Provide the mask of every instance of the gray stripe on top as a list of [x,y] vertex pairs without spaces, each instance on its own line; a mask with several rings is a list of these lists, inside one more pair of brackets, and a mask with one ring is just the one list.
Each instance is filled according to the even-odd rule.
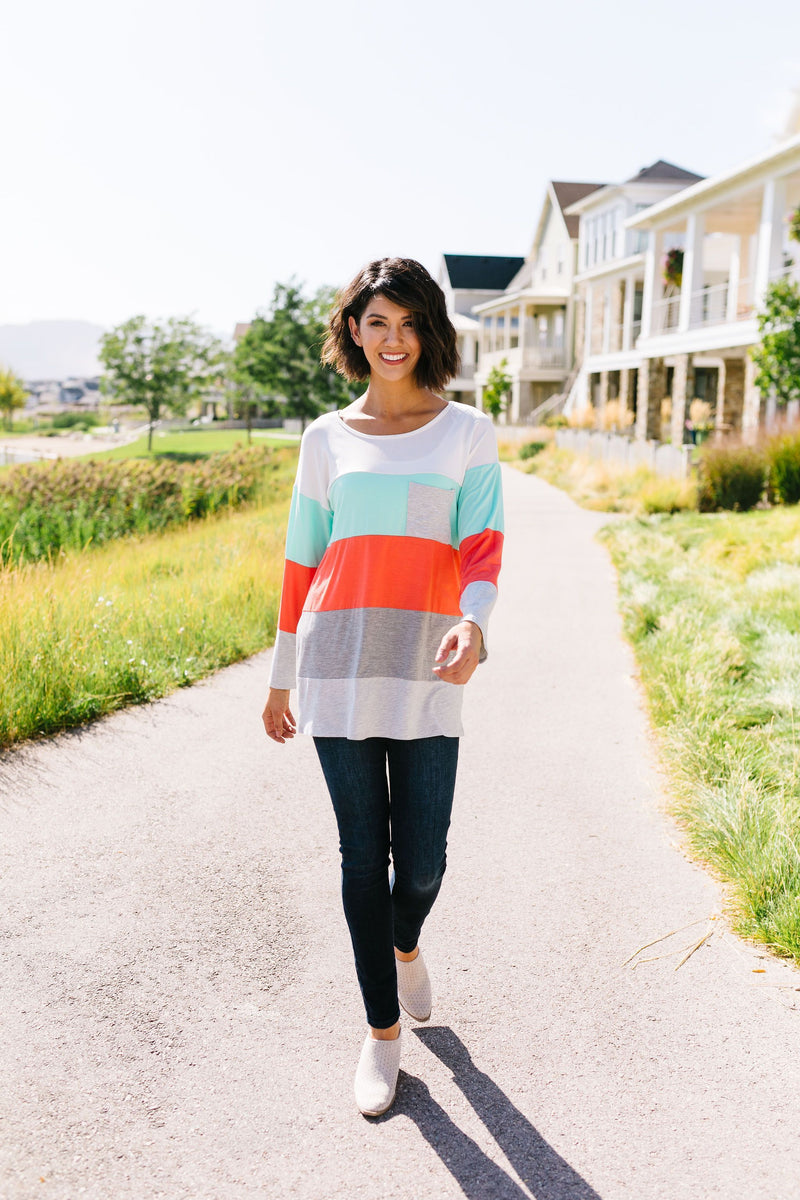
[[444,634],[461,619],[459,615],[446,615],[399,609],[366,608],[303,613],[297,628],[298,678],[336,679],[380,677],[439,683],[432,671],[436,652]]

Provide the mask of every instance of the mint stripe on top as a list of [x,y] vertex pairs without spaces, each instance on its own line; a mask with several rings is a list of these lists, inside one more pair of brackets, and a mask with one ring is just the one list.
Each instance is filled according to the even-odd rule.
[[286,558],[303,566],[312,567],[318,566],[330,540],[332,514],[317,501],[305,496],[295,487],[292,497],[287,533]]
[[466,469],[459,498],[458,509],[458,544],[468,537],[488,529],[504,532],[502,497],[502,483],[499,463],[491,463],[486,465]]
[[[440,541],[455,543],[455,504],[458,484],[447,476],[433,473],[407,474],[382,474],[354,471],[339,475],[330,486],[329,501],[333,510],[331,542],[351,537],[373,535],[398,536],[428,536]],[[428,533],[418,521],[416,511],[420,503],[420,494],[411,485],[430,490],[424,494],[431,499],[434,510],[441,515],[434,529]]]

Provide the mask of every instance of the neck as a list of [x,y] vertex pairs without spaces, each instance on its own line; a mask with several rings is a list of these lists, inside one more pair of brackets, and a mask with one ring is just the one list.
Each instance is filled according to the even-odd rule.
[[428,407],[433,398],[430,392],[421,388],[412,380],[393,384],[372,376],[366,392],[361,399],[361,410],[374,416],[397,417]]

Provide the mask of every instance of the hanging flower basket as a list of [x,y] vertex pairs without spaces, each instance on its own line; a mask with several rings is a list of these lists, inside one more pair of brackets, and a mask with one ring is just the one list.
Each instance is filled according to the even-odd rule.
[[790,239],[800,243],[800,205],[794,211],[790,213],[788,217],[789,235]]
[[684,250],[677,248],[672,248],[665,256],[663,268],[663,278],[665,284],[680,289],[682,282],[682,277],[684,257]]

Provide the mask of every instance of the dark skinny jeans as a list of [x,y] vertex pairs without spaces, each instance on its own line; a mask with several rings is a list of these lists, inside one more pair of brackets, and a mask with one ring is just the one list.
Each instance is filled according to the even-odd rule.
[[[423,924],[439,892],[446,865],[446,842],[451,814],[460,739],[438,736],[411,740],[372,738],[361,740],[315,737],[314,741],[336,815],[342,859],[342,899],[355,957],[356,969],[369,1025],[379,1029],[390,1028],[399,1018],[394,948],[407,953],[414,950]],[[390,856],[394,878],[389,877]]]

